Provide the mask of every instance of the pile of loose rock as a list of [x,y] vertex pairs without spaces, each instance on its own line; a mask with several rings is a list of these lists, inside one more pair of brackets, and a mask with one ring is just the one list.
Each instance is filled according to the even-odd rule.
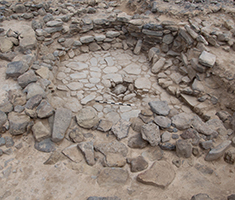
[[[233,20],[225,20],[221,29],[210,26],[204,22],[191,20],[186,23],[178,23],[171,21],[158,22],[143,15],[137,15],[131,16],[114,8],[117,4],[110,2],[87,1],[80,4],[60,3],[53,5],[47,3],[35,4],[31,2],[15,4],[5,3],[1,20],[4,25],[7,20],[32,20],[31,27],[27,25],[22,26],[22,33],[12,29],[0,28],[0,58],[8,62],[6,69],[6,78],[13,79],[18,82],[18,89],[10,90],[5,98],[3,97],[0,106],[0,133],[8,132],[13,136],[33,133],[35,140],[35,148],[40,151],[53,153],[44,164],[56,164],[62,155],[56,148],[65,138],[73,143],[61,152],[74,162],[78,163],[85,158],[87,164],[92,166],[99,162],[104,167],[97,178],[98,184],[102,186],[109,185],[115,185],[126,182],[129,176],[128,171],[122,168],[128,162],[131,172],[139,172],[136,180],[145,184],[149,184],[164,188],[170,184],[175,179],[175,171],[172,164],[180,168],[182,158],[199,157],[203,155],[206,161],[213,161],[223,157],[227,163],[234,164],[235,160],[235,138],[233,133],[235,129],[235,117],[225,106],[215,91],[218,87],[213,84],[214,76],[220,81],[225,88],[233,84],[233,78],[225,77],[218,73],[219,64],[215,55],[209,51],[211,46],[218,47],[223,45],[225,51],[234,50],[235,45],[233,36],[235,28]],[[6,149],[0,151],[0,155],[12,153],[10,147],[14,146],[14,137],[0,135],[0,147],[5,145]],[[104,132],[108,135],[114,135],[117,139],[106,143],[97,143],[92,137],[92,131]],[[133,103],[133,108],[126,106],[122,108],[110,105],[103,106],[93,100],[129,103]],[[134,149],[151,148],[136,157],[132,158],[128,157],[129,148]],[[164,151],[175,151],[177,156],[171,163],[162,159]],[[158,85],[167,91],[172,97],[167,101],[160,95]],[[196,114],[177,104],[179,99],[183,100]],[[147,60],[140,52],[145,52],[151,67],[146,67]],[[128,145],[122,143],[123,138],[128,138]],[[145,157],[151,158],[151,167]],[[234,105],[226,104],[229,108],[234,109]],[[102,154],[103,158],[97,157],[98,152]],[[90,197],[87,199],[100,199],[97,197]],[[192,199],[201,199],[196,195]],[[234,96],[232,87],[230,95]],[[135,57],[127,56],[133,53]],[[200,194],[204,199],[205,194]]]

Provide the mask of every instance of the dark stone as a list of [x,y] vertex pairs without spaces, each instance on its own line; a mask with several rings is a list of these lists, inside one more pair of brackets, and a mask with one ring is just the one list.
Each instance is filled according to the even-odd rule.
[[24,88],[30,83],[35,82],[37,81],[37,77],[34,72],[33,70],[28,70],[28,71],[20,76],[19,76],[17,80],[19,85],[23,88]]
[[227,199],[228,200],[235,200],[235,194],[232,194],[228,196]]
[[120,198],[116,196],[112,197],[103,197],[91,196],[90,198],[89,196],[87,200],[122,200]]
[[54,111],[53,107],[45,100],[42,100],[36,110],[37,114],[39,118],[46,118],[51,116],[52,114],[53,116]]
[[27,102],[25,106],[25,108],[29,109],[33,109],[39,105],[42,99],[42,95],[38,94],[39,95],[36,95],[30,98]]
[[224,157],[224,161],[230,164],[234,164],[235,162],[235,149],[232,149],[230,150],[226,152],[225,151]]
[[4,137],[1,137],[0,140],[0,147],[5,145],[6,142],[5,141]]
[[17,78],[21,75],[25,73],[29,68],[29,66],[26,62],[22,61],[16,61],[8,63],[6,71],[6,75],[8,79],[9,77],[13,78]]
[[197,138],[198,132],[195,130],[191,128],[190,128],[186,130],[180,135],[183,139],[192,139]]
[[84,139],[84,137],[82,131],[80,127],[76,127],[74,128],[69,132],[69,136],[74,143],[78,143],[83,141]]
[[8,52],[4,53],[0,53],[0,59],[5,60],[10,62],[14,59],[17,54],[14,52]]
[[206,149],[204,150],[211,149],[213,145],[213,141],[211,140],[207,141],[204,141],[200,142],[200,144],[201,148]]
[[178,139],[179,137],[179,135],[177,134],[172,134],[172,139]]
[[131,124],[131,128],[135,131],[139,133],[141,132],[141,128],[144,124],[144,122],[139,118],[135,117],[130,119]]
[[81,142],[83,143],[79,143],[78,146],[78,147],[82,152],[83,153],[86,160],[87,164],[92,166],[96,163],[95,158],[94,151],[93,142]]
[[165,116],[169,114],[170,108],[169,109],[168,105],[166,101],[151,101],[153,102],[149,102],[149,105],[153,113],[160,115],[164,115]]
[[55,151],[55,144],[52,142],[50,138],[49,138],[47,139],[46,139],[40,142],[35,142],[35,148],[39,151],[46,152],[44,153],[49,153]]
[[176,149],[176,145],[170,143],[166,143],[162,144],[160,143],[159,145],[162,150],[164,150],[175,151]]

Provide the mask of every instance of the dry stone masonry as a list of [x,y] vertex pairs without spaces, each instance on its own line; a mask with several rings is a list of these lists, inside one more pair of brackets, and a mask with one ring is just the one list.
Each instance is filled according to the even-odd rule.
[[[33,134],[35,149],[50,154],[44,164],[54,165],[64,156],[74,163],[81,163],[85,158],[86,164],[94,168],[100,166],[96,181],[100,187],[118,187],[132,181],[165,189],[174,182],[178,169],[185,160],[203,158],[206,162],[194,166],[197,170],[214,172],[206,164],[211,161],[215,163],[220,159],[224,159],[224,165],[234,164],[235,157],[234,146],[235,115],[234,92],[234,70],[226,71],[214,49],[222,46],[224,51],[235,51],[234,35],[235,25],[233,21],[225,19],[220,25],[215,26],[197,18],[179,22],[154,18],[154,13],[161,13],[161,7],[152,2],[150,15],[140,14],[130,15],[116,8],[115,2],[89,0],[72,3],[42,2],[36,5],[32,2],[14,3],[2,1],[3,9],[1,17],[0,40],[0,57],[4,64],[6,81],[13,80],[12,85],[4,89],[0,99],[0,148],[0,156],[6,156],[12,153],[15,138]],[[192,199],[212,199],[206,194],[191,194]],[[119,199],[119,197],[101,197],[91,196],[86,199]],[[65,140],[70,144],[61,151],[60,146]],[[22,22],[22,26],[18,30],[11,24]],[[164,157],[164,152],[173,152],[170,158]],[[112,104],[102,104],[109,101]]]

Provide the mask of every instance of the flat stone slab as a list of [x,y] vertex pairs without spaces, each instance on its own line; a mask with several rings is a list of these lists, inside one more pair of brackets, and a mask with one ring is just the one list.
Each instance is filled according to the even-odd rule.
[[11,62],[7,64],[6,75],[8,77],[14,78],[18,78],[19,76],[23,74],[29,69],[29,65],[26,62],[22,61],[13,61],[15,62]]
[[165,101],[151,101],[153,102],[149,102],[149,105],[153,113],[160,115],[161,115],[165,116],[169,114],[170,108],[168,107],[168,103]]
[[65,148],[66,149],[62,150],[62,153],[66,156],[71,160],[74,162],[78,163],[82,161],[83,159],[84,161],[84,157],[79,149],[78,150],[77,144],[74,144],[70,146]]
[[70,124],[72,118],[72,114],[71,110],[64,108],[60,108],[56,110],[55,115],[53,127],[52,137],[52,141],[57,142],[59,142],[63,140],[66,132]]
[[44,153],[49,153],[55,151],[56,147],[55,149],[55,144],[52,142],[50,138],[48,138],[39,142],[35,142],[35,149],[37,149],[39,151],[46,152]]
[[127,171],[123,169],[115,168],[106,168],[102,169],[97,179],[98,184],[102,187],[111,187],[118,186],[122,185],[122,186],[127,182],[129,175]]
[[37,121],[33,126],[32,128],[33,134],[36,140],[37,141],[39,142],[49,137],[50,137],[50,131],[43,125],[41,121]]
[[82,142],[78,144],[78,148],[81,150],[85,157],[87,164],[92,166],[96,163],[95,158],[94,151],[93,142]]
[[165,161],[158,161],[154,162],[150,169],[142,173],[137,176],[137,181],[138,181],[145,184],[159,187],[164,188],[171,184],[175,177],[175,172],[172,166],[172,165]]

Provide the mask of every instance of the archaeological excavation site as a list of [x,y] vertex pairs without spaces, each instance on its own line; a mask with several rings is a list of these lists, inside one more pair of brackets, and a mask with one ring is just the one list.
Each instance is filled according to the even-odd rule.
[[98,0],[53,0],[49,1],[1,0],[0,5],[0,200],[189,200],[235,200],[235,2],[228,0]]

